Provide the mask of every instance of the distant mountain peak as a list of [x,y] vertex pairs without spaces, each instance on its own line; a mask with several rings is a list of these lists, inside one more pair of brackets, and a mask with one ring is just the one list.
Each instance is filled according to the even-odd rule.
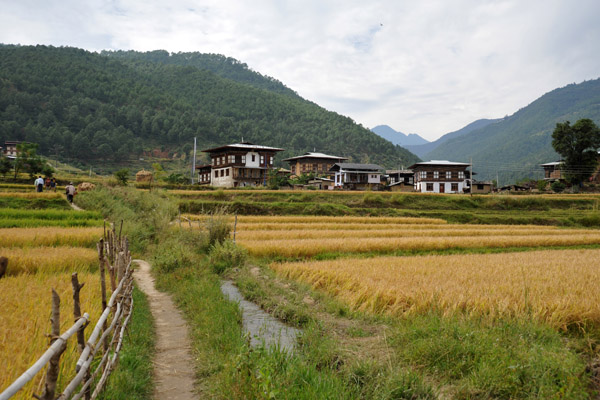
[[378,125],[370,130],[375,133],[381,137],[391,142],[396,145],[404,146],[413,145],[419,145],[429,143],[428,141],[417,134],[413,133],[407,134],[395,130],[387,125]]

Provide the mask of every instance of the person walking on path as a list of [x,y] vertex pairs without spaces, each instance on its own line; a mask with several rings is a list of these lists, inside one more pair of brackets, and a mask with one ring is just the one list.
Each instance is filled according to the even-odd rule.
[[34,184],[37,192],[43,192],[44,180],[41,175],[35,180]]
[[73,185],[73,182],[70,182],[69,185],[66,186],[66,193],[67,199],[72,205],[73,201],[73,198],[76,193],[76,189]]

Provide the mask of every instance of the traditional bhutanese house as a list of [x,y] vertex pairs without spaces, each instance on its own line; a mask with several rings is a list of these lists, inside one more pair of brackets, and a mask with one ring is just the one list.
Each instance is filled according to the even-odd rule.
[[17,145],[23,142],[17,141],[5,141],[5,144],[3,149],[3,153],[7,158],[11,159],[15,159],[17,156]]
[[470,172],[466,169],[471,165],[467,163],[452,162],[445,160],[430,160],[432,161],[416,163],[409,167],[414,173],[415,190],[419,192],[444,193],[463,193],[469,189]]
[[320,190],[333,190],[334,188],[334,180],[330,178],[314,178],[316,179],[309,180],[307,184],[303,186],[305,189],[308,188],[312,188]]
[[282,160],[289,163],[291,172],[291,177],[295,177],[304,174],[312,173],[319,174],[329,174],[330,169],[334,164],[346,161],[348,158],[345,157],[333,156],[321,153],[313,152],[308,152],[303,155],[289,158]]
[[487,194],[492,192],[493,186],[492,182],[490,181],[476,181],[474,180],[472,185],[471,186],[472,193],[477,194]]
[[544,169],[544,180],[551,182],[559,180],[564,180],[564,177],[561,166],[563,161],[556,161],[539,165]]
[[336,163],[331,167],[330,172],[334,173],[334,184],[336,188],[341,188],[351,190],[378,189],[382,186],[382,172],[383,168],[379,165],[371,164],[343,163]]
[[211,181],[211,173],[212,169],[210,164],[203,164],[205,165],[200,165],[196,166],[197,174],[197,183],[201,185],[210,185]]
[[211,164],[210,185],[218,187],[233,187],[256,186],[267,185],[269,171],[273,169],[275,153],[284,150],[279,148],[257,145],[247,142],[240,143],[227,145],[205,150],[202,151],[210,154],[211,160]]
[[410,192],[414,191],[414,172],[411,170],[387,170],[386,174],[388,181],[389,188],[393,191],[397,191]]

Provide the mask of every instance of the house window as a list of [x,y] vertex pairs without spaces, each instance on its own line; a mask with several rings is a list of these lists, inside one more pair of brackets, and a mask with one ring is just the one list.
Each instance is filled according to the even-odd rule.
[[255,154],[252,154],[252,162],[255,162]]
[[427,171],[427,177],[428,179],[432,179],[433,174],[432,171]]
[[274,157],[272,156],[270,157],[269,158],[269,164],[272,166],[274,162]]
[[241,163],[244,164],[246,163],[246,155],[242,155],[241,158]]
[[216,179],[217,178],[219,177],[218,172],[219,171],[214,171],[214,175]]
[[215,166],[216,164],[216,158],[213,158],[212,161],[212,165]]
[[427,177],[427,172],[425,171],[420,171],[420,178],[422,179],[426,179]]
[[226,169],[226,176],[229,176],[230,174],[230,173],[229,169]]
[[465,174],[464,171],[459,171],[458,173],[458,177],[459,179],[463,179],[465,178]]
[[477,184],[477,189],[480,190],[484,190],[484,185],[482,184]]
[[260,165],[264,165],[265,163],[265,157],[266,156],[262,155],[260,157]]
[[439,179],[439,171],[434,171],[433,174],[433,178],[435,179]]
[[435,190],[433,188],[433,183],[427,183],[426,186],[426,191],[431,191]]
[[229,158],[229,163],[235,163],[235,155],[230,155],[228,156]]
[[223,177],[224,177],[224,170],[221,170],[220,176]]
[[452,178],[452,172],[450,171],[446,171],[446,179],[449,180]]
[[458,192],[458,183],[451,183],[451,191],[456,192]]

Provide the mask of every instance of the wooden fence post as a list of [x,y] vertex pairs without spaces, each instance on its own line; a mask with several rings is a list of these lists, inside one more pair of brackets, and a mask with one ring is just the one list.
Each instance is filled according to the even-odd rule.
[[[73,298],[73,304],[74,308],[73,313],[75,322],[81,317],[80,296],[80,290],[84,287],[85,283],[80,284],[78,280],[78,276],[77,272],[72,274],[71,282],[72,280]],[[80,354],[85,346],[84,329],[82,328],[77,333],[77,337],[78,347]]]
[[[74,318],[75,322],[81,317],[80,296],[80,290],[84,287],[85,283],[80,284],[78,280],[78,276],[77,272],[72,274],[73,301],[74,311]],[[87,325],[83,325],[77,332],[77,340],[79,352],[81,354],[85,347],[85,341],[84,330]],[[88,387],[85,392],[85,399],[88,400],[92,397]],[[90,377],[89,370],[86,374],[85,378],[86,382]]]
[[[55,397],[56,385],[58,379],[60,358],[66,347],[64,344],[59,351],[50,359],[47,371],[45,383],[44,391],[40,399],[43,400],[54,400]],[[51,320],[52,324],[51,337],[51,345],[60,335],[60,298],[54,289],[52,289],[52,316]]]

